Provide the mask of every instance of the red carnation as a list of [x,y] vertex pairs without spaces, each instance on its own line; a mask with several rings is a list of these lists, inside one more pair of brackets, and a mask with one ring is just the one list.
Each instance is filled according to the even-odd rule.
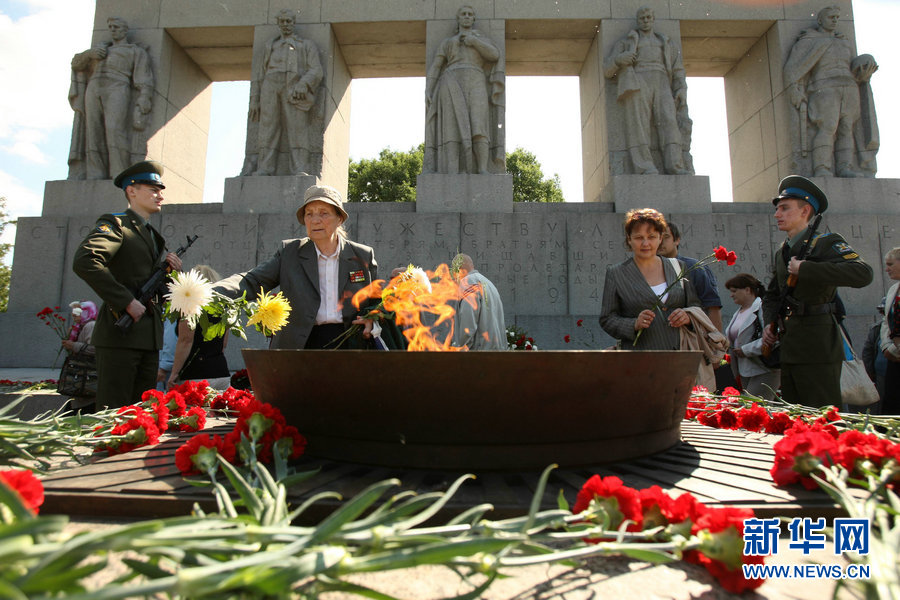
[[708,410],[699,414],[698,418],[698,422],[706,426],[715,428],[719,428],[719,413],[715,410]]
[[577,328],[578,327],[582,327],[583,325],[583,319],[578,319],[576,323]]
[[633,521],[627,526],[626,531],[642,531],[643,518],[639,493],[635,489],[624,486],[622,480],[614,476],[603,478],[597,475],[592,475],[586,482],[578,493],[573,510],[574,515],[580,513],[591,507],[592,501],[596,501],[597,507],[609,517],[609,529],[617,529],[626,520]]
[[209,389],[207,380],[201,381],[186,381],[170,389],[170,393],[174,391],[182,395],[187,406],[201,406],[205,404],[206,396]]
[[187,442],[177,449],[175,455],[175,463],[183,475],[197,474],[201,472],[198,467],[204,464],[204,469],[215,456],[211,453],[204,455],[200,448],[213,449],[227,461],[233,462],[235,449],[233,445],[226,445],[221,437],[217,435],[211,437],[205,433],[194,436]]
[[728,408],[722,408],[718,414],[718,427],[725,429],[736,429],[739,427],[738,420],[738,415],[732,410]]
[[704,566],[719,582],[726,590],[737,593],[756,588],[765,582],[761,579],[744,579],[741,565],[754,563],[761,564],[764,557],[743,556],[743,520],[754,517],[753,510],[725,506],[720,508],[707,508],[704,513],[698,516],[691,531],[699,535],[702,541],[699,552],[687,552],[684,559]]
[[179,431],[189,432],[202,430],[205,426],[206,422],[206,411],[202,408],[198,406],[192,406],[183,417],[178,418],[178,427]]
[[564,338],[564,342],[566,343],[570,343],[570,335],[565,335]]
[[863,460],[869,460],[880,465],[894,444],[888,440],[883,439],[874,434],[868,434],[855,430],[845,432],[838,437],[837,442],[839,450],[839,461],[851,474],[855,469],[857,462]]
[[775,455],[775,460],[770,472],[777,485],[788,485],[799,481],[808,489],[814,489],[819,486],[810,476],[821,463],[830,466],[835,463],[838,452],[838,447],[834,439],[829,435],[821,431],[805,431],[795,432],[791,429],[785,437],[777,442],[774,447]]
[[733,387],[729,386],[722,391],[722,395],[727,397],[731,397],[740,396],[740,391]]
[[721,245],[714,249],[715,257],[717,261],[727,260],[728,251],[725,247]]
[[771,414],[765,428],[765,432],[775,434],[783,434],[792,427],[794,421],[787,412],[779,412]]
[[0,470],[0,482],[4,483],[19,495],[29,510],[36,514],[39,512],[39,507],[44,503],[44,492],[43,487],[40,481],[30,470],[11,469],[9,470]]
[[120,412],[131,409],[136,415],[131,419],[114,427],[109,434],[113,436],[124,436],[124,440],[117,440],[109,443],[107,450],[110,455],[124,453],[145,445],[153,445],[159,442],[159,430],[153,418],[138,407],[123,407]]
[[754,402],[750,408],[742,408],[738,413],[738,427],[746,430],[755,432],[762,431],[766,426],[769,420],[769,416],[765,408]]

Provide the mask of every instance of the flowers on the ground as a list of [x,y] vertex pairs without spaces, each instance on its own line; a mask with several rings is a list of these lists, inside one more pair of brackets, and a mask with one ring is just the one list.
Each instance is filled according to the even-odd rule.
[[215,473],[217,466],[217,454],[222,456],[226,461],[234,462],[234,446],[226,445],[223,438],[218,435],[210,436],[204,433],[194,436],[186,443],[177,449],[175,453],[175,465],[183,475],[204,474]]
[[184,475],[195,473],[198,461],[210,460],[199,447],[216,448],[225,459],[232,463],[246,465],[252,470],[257,463],[275,464],[282,471],[287,461],[302,456],[307,443],[296,427],[288,425],[282,413],[270,404],[259,402],[249,392],[230,389],[213,399],[212,408],[237,412],[237,419],[232,430],[219,442],[205,434],[195,436],[177,451],[182,457],[177,465]]
[[595,474],[588,479],[579,492],[573,509],[573,513],[580,513],[587,510],[590,514],[601,515],[598,522],[604,523],[604,528],[610,530],[618,530],[625,522],[627,531],[642,531],[643,516],[639,492],[635,489],[624,486],[622,480],[613,476],[603,478]]
[[203,308],[212,300],[213,295],[212,284],[196,270],[192,270],[186,273],[176,271],[171,274],[172,281],[168,284],[169,291],[165,296],[172,311],[177,311],[193,330],[203,312]]
[[[764,581],[760,579],[747,579],[743,577],[742,564],[761,563],[765,557],[743,556],[743,519],[755,516],[752,510],[732,507],[708,507],[686,492],[674,498],[657,486],[639,490],[624,485],[621,479],[613,476],[605,477],[594,475],[586,481],[579,493],[572,511],[590,522],[602,524],[604,530],[615,531],[640,532],[659,528],[653,538],[658,541],[672,541],[683,540],[684,560],[704,566],[728,591],[738,593],[759,587]],[[595,543],[603,540],[596,538],[588,538],[584,541]]]
[[7,470],[0,470],[0,485],[5,485],[16,493],[21,498],[28,509],[36,515],[39,511],[39,507],[44,503],[44,492],[43,487],[39,479],[35,477],[31,470],[23,469],[9,469]]
[[246,325],[254,325],[256,329],[268,337],[272,336],[280,330],[287,324],[291,309],[290,305],[281,290],[275,295],[261,290],[255,303],[250,303],[250,317]]
[[[674,280],[658,295],[654,304],[650,309],[655,312],[659,312],[664,321],[667,316],[661,312],[661,308],[665,299],[670,291],[683,280],[687,278],[688,274],[697,269],[701,268],[718,261],[725,261],[728,266],[734,265],[737,260],[736,252],[727,250],[724,246],[718,246],[712,253],[704,257],[693,264],[684,268],[679,272]],[[644,330],[639,328],[635,335],[633,343],[636,344]]]
[[514,325],[511,325],[506,327],[507,343],[508,350],[516,350],[529,351],[538,350],[538,347],[533,339],[525,330]]

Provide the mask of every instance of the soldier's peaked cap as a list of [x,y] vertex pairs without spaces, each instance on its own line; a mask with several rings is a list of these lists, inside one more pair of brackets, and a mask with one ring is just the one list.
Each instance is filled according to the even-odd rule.
[[828,201],[824,192],[810,180],[805,177],[797,175],[790,175],[781,180],[779,187],[779,195],[772,199],[773,205],[777,205],[780,200],[790,198],[794,198],[803,200],[810,204],[814,210],[814,214],[822,214],[828,209]]
[[162,184],[161,176],[164,171],[163,165],[155,161],[149,160],[136,163],[123,171],[114,179],[114,185],[119,188],[124,189],[133,184],[144,184],[153,185],[163,189],[166,187]]

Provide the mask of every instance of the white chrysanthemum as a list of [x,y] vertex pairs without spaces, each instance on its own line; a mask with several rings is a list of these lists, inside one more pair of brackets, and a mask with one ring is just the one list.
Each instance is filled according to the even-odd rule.
[[82,312],[83,312],[81,308],[79,307],[73,307],[71,310],[72,318],[81,316]]
[[400,280],[404,283],[406,288],[417,293],[432,293],[432,286],[430,280],[426,272],[421,268],[410,264],[404,272],[400,276]]
[[213,292],[211,283],[199,273],[193,269],[187,273],[175,273],[172,277],[173,281],[169,285],[169,293],[164,296],[170,303],[172,312],[178,311],[184,319],[195,320],[201,315],[202,308],[212,300]]

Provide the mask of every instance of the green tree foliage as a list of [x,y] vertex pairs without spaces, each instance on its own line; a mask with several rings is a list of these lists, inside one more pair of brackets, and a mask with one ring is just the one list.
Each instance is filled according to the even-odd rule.
[[[424,153],[424,143],[405,152],[383,149],[377,158],[351,162],[349,171],[348,202],[410,202],[416,199],[416,176],[421,173]],[[558,174],[546,180],[535,155],[521,148],[507,154],[507,170],[513,177],[513,194],[515,202],[564,202]]]
[[[7,310],[11,269],[5,262],[7,255],[12,248],[12,244],[6,243],[0,243],[0,312],[4,312]],[[7,221],[8,214],[6,211],[6,197],[0,197],[0,235],[1,237],[6,226],[11,224],[15,224],[15,221]]]
[[506,164],[507,170],[513,177],[513,198],[515,202],[564,202],[558,174],[549,179],[545,179],[540,165],[535,155],[520,147],[507,154]]
[[388,148],[383,149],[377,158],[351,162],[349,172],[348,200],[352,202],[411,202],[416,200],[416,176],[421,173],[424,154],[424,144],[420,144],[417,148],[412,148],[408,151],[393,151]]

